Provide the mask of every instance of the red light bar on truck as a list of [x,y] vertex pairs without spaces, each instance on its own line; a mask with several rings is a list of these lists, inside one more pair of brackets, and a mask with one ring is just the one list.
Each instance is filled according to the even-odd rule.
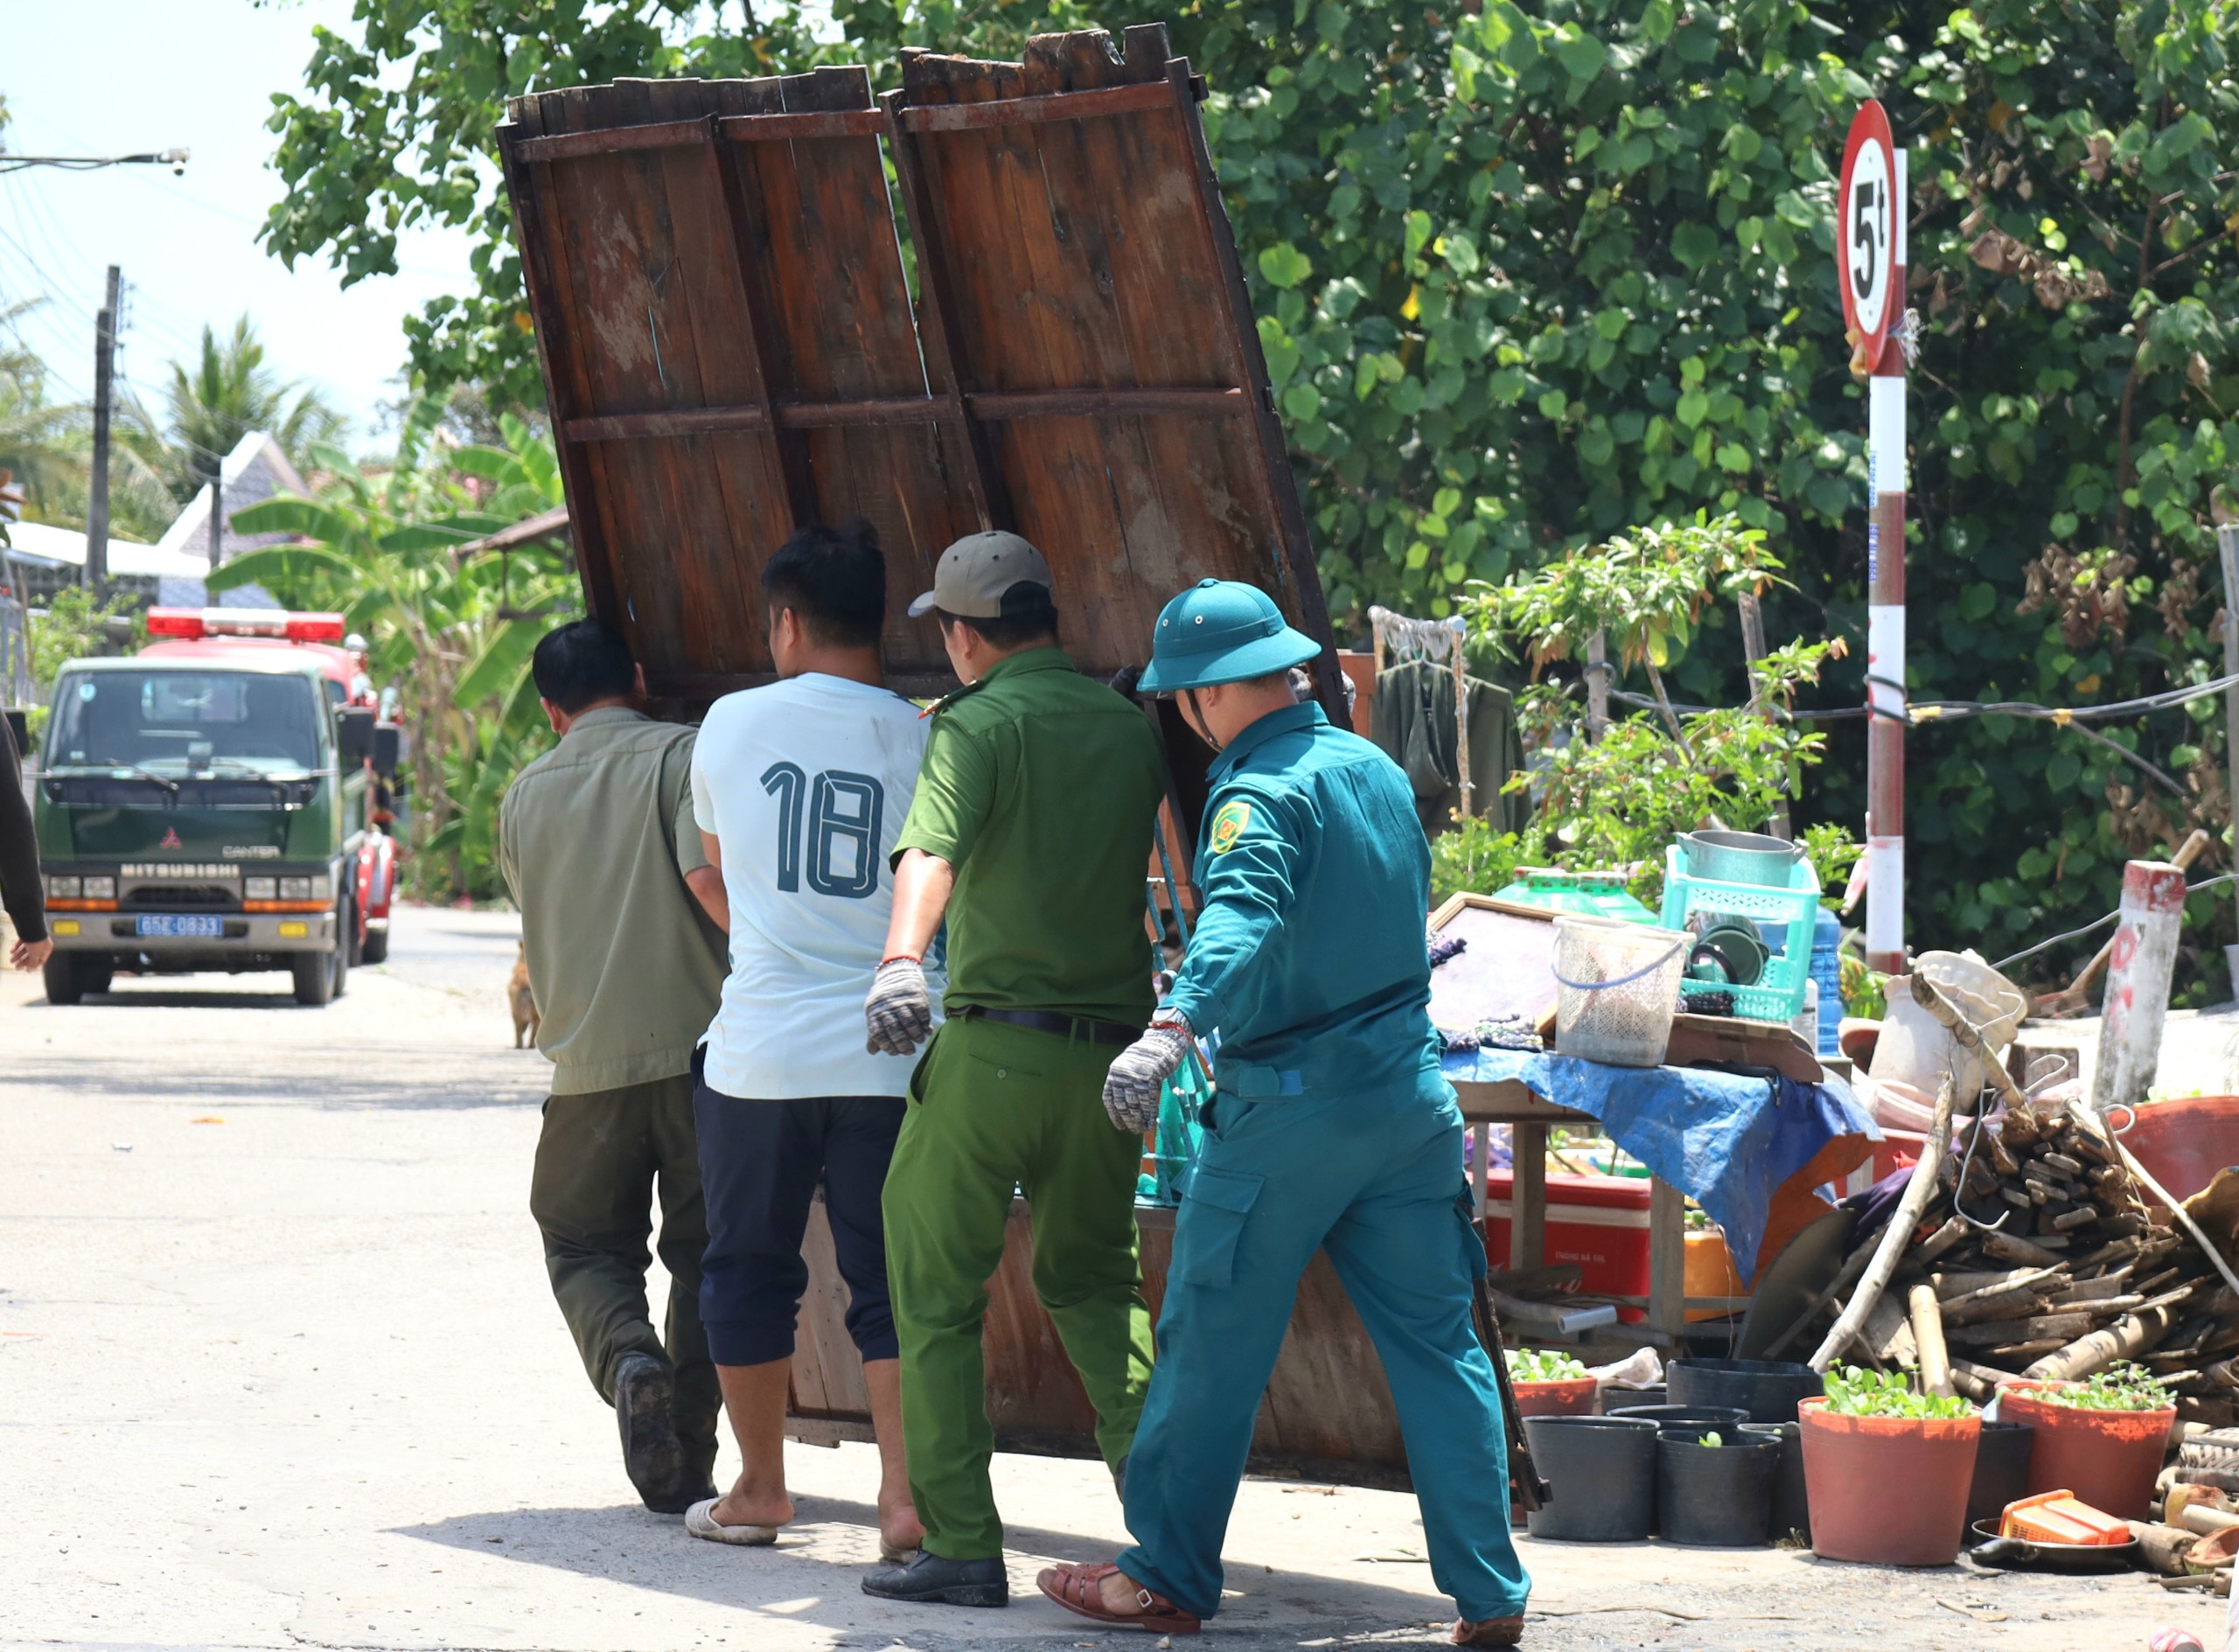
[[345,638],[345,623],[342,614],[233,608],[185,609],[156,607],[148,610],[148,628],[150,637],[195,639],[208,637],[262,638],[302,643],[341,644]]

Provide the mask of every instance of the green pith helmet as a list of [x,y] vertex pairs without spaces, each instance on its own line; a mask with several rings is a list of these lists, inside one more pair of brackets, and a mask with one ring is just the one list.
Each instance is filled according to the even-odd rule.
[[1273,600],[1252,585],[1207,578],[1171,600],[1162,610],[1154,631],[1152,661],[1138,684],[1142,692],[1170,693],[1254,679],[1304,663],[1322,652],[1320,644],[1287,624]]

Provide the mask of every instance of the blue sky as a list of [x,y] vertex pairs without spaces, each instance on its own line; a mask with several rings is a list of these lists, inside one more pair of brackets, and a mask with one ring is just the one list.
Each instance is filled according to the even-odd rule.
[[301,260],[292,274],[255,240],[255,227],[282,190],[266,163],[274,139],[262,128],[273,91],[299,87],[315,24],[345,25],[349,0],[0,0],[0,87],[12,119],[3,141],[15,154],[103,154],[188,147],[193,155],[183,178],[149,165],[77,174],[38,167],[0,176],[0,300],[46,299],[18,328],[51,366],[59,393],[78,398],[91,394],[94,324],[106,265],[120,264],[131,290],[122,362],[128,383],[153,401],[174,359],[191,354],[206,322],[223,329],[245,310],[256,321],[272,365],[289,377],[316,384],[352,420],[352,446],[372,441],[380,403],[399,394],[402,317],[435,295],[468,288],[467,240],[461,233],[413,234],[401,246],[399,275],[371,278],[345,291],[321,262]]

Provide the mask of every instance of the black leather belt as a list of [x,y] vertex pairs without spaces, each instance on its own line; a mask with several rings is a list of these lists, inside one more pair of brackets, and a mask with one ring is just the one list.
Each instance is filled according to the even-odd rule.
[[1098,1020],[1050,1012],[997,1009],[968,1005],[953,1013],[956,1019],[980,1019],[1026,1028],[1099,1044],[1123,1046],[1131,1045],[1143,1035],[1143,1029]]

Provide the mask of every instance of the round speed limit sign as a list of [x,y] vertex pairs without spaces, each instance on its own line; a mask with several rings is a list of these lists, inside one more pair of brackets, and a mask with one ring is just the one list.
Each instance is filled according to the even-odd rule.
[[1853,344],[1853,362],[1864,361],[1867,372],[1878,362],[1897,301],[1893,290],[1894,268],[1902,253],[1898,244],[1896,160],[1889,122],[1879,101],[1869,101],[1860,108],[1850,129],[1840,174],[1837,254],[1845,321]]

